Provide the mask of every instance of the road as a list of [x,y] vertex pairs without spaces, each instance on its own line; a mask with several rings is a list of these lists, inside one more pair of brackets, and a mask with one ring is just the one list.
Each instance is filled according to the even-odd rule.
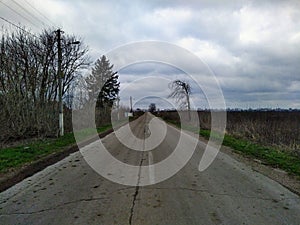
[[[115,183],[101,176],[92,169],[83,158],[79,151],[61,161],[28,178],[0,194],[0,224],[119,224],[132,224],[139,225],[144,224],[183,225],[202,224],[206,225],[213,224],[250,224],[295,225],[300,224],[300,198],[276,182],[254,171],[249,167],[242,163],[221,152],[208,169],[202,172],[198,172],[198,166],[206,144],[199,142],[193,156],[181,170],[170,178],[157,184],[145,186],[128,186]],[[166,125],[167,133],[162,143],[152,151],[133,151],[120,142],[113,133],[105,137],[102,141],[112,155],[119,160],[138,167],[159,162],[168,157],[173,151],[178,142],[180,132],[176,128]],[[137,137],[147,138],[148,126],[151,116],[146,114],[132,123],[131,128]],[[151,133],[160,133],[160,128],[151,127]],[[156,179],[157,173],[149,173],[148,179]],[[95,143],[90,143],[85,149],[95,149]],[[133,177],[139,185],[140,174]],[[123,137],[126,141],[126,132],[122,132]],[[165,122],[161,122],[163,127]]]

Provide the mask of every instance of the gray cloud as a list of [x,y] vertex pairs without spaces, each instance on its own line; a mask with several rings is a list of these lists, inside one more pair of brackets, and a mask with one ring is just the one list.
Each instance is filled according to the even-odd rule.
[[[56,24],[61,27],[67,32],[81,36],[90,47],[92,58],[95,59],[112,49],[129,42],[148,40],[159,40],[176,44],[194,53],[206,63],[218,79],[223,90],[227,105],[231,107],[295,107],[300,108],[300,18],[300,2],[295,0],[285,1],[252,1],[248,0],[240,1],[214,1],[209,0],[201,1],[197,0],[185,1],[181,0],[159,1],[134,1],[96,1],[46,0],[42,1],[32,0],[30,2]],[[125,85],[143,77],[157,75],[170,79],[188,77],[183,72],[169,66],[144,64],[130,66],[120,71],[120,81]],[[162,83],[152,80],[147,86],[140,84],[129,90],[124,97],[125,102],[130,95],[140,96],[144,94],[165,96],[169,90]],[[1,4],[0,14],[15,23],[19,22],[30,27],[33,31],[37,31],[36,27],[20,18]],[[199,108],[206,104],[200,89],[194,88],[193,99]],[[186,59],[183,63],[191,68],[197,67]],[[198,71],[197,76],[205,81],[205,76]],[[151,51],[151,49],[141,49],[141,51]],[[13,3],[6,1],[10,5],[14,7]],[[2,20],[0,25],[5,24]],[[132,52],[128,52],[129,57]]]

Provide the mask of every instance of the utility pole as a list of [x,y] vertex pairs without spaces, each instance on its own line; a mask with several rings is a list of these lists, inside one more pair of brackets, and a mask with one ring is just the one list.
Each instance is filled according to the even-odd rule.
[[132,97],[130,95],[130,112],[133,113],[132,102]]
[[[56,32],[57,39],[58,57],[58,65],[57,72],[59,91],[58,98],[59,96],[59,136],[63,136],[64,134],[64,127],[63,108],[63,74],[61,66],[62,66],[62,56],[61,37],[61,33],[63,33],[64,32],[60,29],[54,32]],[[67,45],[76,44],[80,44],[80,41],[75,41],[67,43]]]
[[58,58],[58,65],[57,74],[59,86],[59,91],[58,95],[59,99],[59,136],[63,136],[64,134],[64,129],[63,112],[63,105],[62,96],[63,92],[62,88],[62,83],[63,77],[61,69],[62,59],[61,39],[61,34],[62,32],[59,28],[56,32],[57,36]]

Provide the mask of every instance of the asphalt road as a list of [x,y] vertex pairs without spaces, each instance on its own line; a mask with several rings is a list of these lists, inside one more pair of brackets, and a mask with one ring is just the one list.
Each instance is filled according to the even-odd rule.
[[[0,194],[0,224],[134,224],[138,225],[147,224],[168,224],[172,225],[181,224],[187,225],[198,224],[208,225],[213,224],[250,224],[295,225],[300,224],[300,198],[276,182],[254,171],[249,167],[242,163],[221,152],[209,168],[203,172],[198,172],[198,166],[206,144],[199,142],[193,156],[181,170],[170,178],[157,184],[145,186],[138,186],[142,180],[153,182],[159,176],[158,171],[149,170],[149,176],[142,174],[140,169],[138,174],[132,173],[132,179],[136,181],[137,186],[128,186],[115,183],[101,176],[92,169],[83,158],[80,152],[75,153],[61,161],[49,167]],[[167,130],[165,139],[156,148],[150,151],[135,151],[120,142],[113,133],[105,137],[102,141],[112,155],[118,160],[130,165],[140,167],[156,163],[168,158],[178,143],[180,135],[179,130],[156,120],[150,127],[151,115],[141,117],[130,126],[137,138],[146,139],[153,133],[159,144],[163,126]],[[120,138],[127,142],[136,148],[142,148],[147,149],[146,141],[139,141],[126,136],[126,132],[120,132]],[[92,151],[98,148],[95,142],[85,147],[85,151]],[[112,168],[112,164],[103,162],[108,168]],[[107,170],[106,176],[115,176]],[[189,137],[184,136],[185,141],[189,142]],[[118,177],[125,180],[126,175]],[[189,143],[185,148],[189,149]]]

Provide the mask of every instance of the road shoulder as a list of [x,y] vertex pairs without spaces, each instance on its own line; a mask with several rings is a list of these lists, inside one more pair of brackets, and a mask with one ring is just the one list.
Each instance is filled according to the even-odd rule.
[[[285,171],[277,168],[274,168],[268,165],[264,164],[264,162],[251,156],[248,156],[231,148],[227,146],[222,145],[221,149],[220,150],[233,158],[238,161],[243,163],[252,168],[252,170],[262,174],[277,182],[299,196],[300,196],[300,178],[294,175],[292,175]],[[205,143],[209,141],[200,135],[199,136],[199,140]],[[177,129],[180,129],[175,124],[168,122],[167,123]]]
[[[285,171],[280,169],[274,168],[270,166],[264,164],[261,160],[248,156],[236,151],[229,147],[222,145],[221,149],[221,152],[225,153],[230,156],[236,160],[245,164],[250,167],[255,171],[264,175],[279,183],[294,193],[300,196],[300,180],[297,176],[289,174]],[[207,140],[203,137],[199,136],[199,140],[203,142],[207,143]]]
[[[62,151],[56,152],[41,158],[40,159],[25,165],[19,168],[11,170],[8,172],[4,174],[0,174],[0,192],[2,192],[6,190],[16,184],[40,171],[53,164],[65,158],[71,154],[79,150],[77,144],[74,144],[63,149]],[[109,134],[113,132],[113,128],[108,130],[98,134],[100,135],[91,138],[79,144],[80,146],[81,147],[91,143],[99,138],[102,138]]]

